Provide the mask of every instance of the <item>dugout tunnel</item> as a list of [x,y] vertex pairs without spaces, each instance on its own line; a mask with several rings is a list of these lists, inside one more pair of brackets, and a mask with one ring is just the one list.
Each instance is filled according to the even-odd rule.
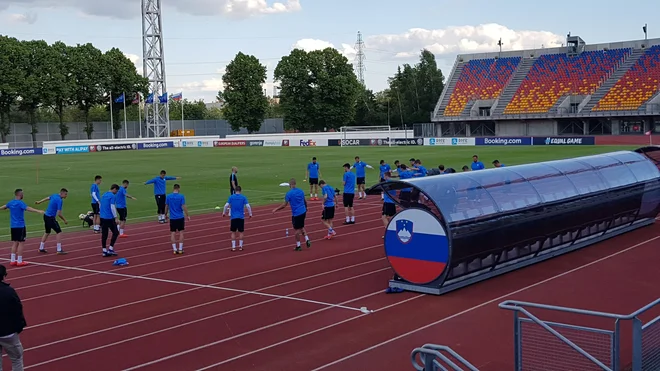
[[[653,223],[660,210],[660,147],[649,146],[632,151],[621,151],[589,156],[530,164],[385,182],[370,187],[369,194],[389,192],[401,209],[388,224],[384,238],[384,247],[387,258],[396,275],[388,284],[392,288],[438,295],[576,250]],[[413,201],[401,196],[401,190],[411,190]]]

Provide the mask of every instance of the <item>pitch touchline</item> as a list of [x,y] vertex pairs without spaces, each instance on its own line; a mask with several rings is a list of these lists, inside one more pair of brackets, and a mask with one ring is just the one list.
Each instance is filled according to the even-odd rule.
[[[191,286],[195,287],[204,288],[234,292],[256,295],[303,302],[324,306],[331,308],[332,307],[361,312],[366,314],[374,312],[365,307],[359,308],[344,306],[339,304],[335,304],[299,298],[292,298],[278,295],[262,293],[254,291],[237,289],[217,286],[207,285],[188,282],[178,281],[149,277],[132,275],[113,272],[107,272],[95,270],[76,267],[67,267],[44,263],[32,263],[33,265],[37,265],[56,268],[79,271],[104,275],[108,275],[134,279],[139,279],[157,282]],[[2,258],[3,261],[8,261],[10,259]]]

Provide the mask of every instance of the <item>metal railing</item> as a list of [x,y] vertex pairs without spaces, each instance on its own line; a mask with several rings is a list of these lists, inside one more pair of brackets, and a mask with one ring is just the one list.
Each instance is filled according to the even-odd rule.
[[411,361],[414,368],[418,371],[479,371],[478,369],[450,348],[442,345],[426,344],[421,347],[414,349],[411,354]]
[[[509,300],[499,304],[500,308],[514,311],[514,362],[516,371],[555,371],[571,369],[617,371],[621,370],[621,324],[625,321],[632,322],[632,371],[660,371],[660,316],[643,325],[640,316],[660,304],[660,298],[629,315],[624,315]],[[614,320],[613,329],[607,329],[579,326],[541,320],[530,312],[531,308],[571,314],[583,315],[595,318]]]

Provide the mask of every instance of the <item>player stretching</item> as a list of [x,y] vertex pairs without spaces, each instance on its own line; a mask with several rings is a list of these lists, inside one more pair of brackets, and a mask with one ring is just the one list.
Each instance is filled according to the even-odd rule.
[[41,253],[46,253],[45,244],[52,230],[56,233],[57,249],[57,254],[63,255],[67,253],[62,249],[61,238],[61,228],[56,218],[59,217],[66,225],[68,222],[62,214],[63,200],[67,198],[68,194],[68,189],[62,188],[58,194],[54,194],[41,200],[35,202],[35,204],[40,204],[46,201],[49,201],[49,203],[43,217],[44,221],[45,232],[41,240],[39,251]]
[[351,224],[355,224],[355,215],[353,206],[354,202],[355,190],[356,179],[355,174],[350,171],[351,167],[348,163],[343,165],[345,172],[343,176],[343,184],[344,188],[343,195],[343,204],[345,211],[346,219],[343,225]]
[[[388,225],[393,216],[396,214],[396,206],[394,200],[395,195],[396,197],[396,190],[388,190],[383,200],[382,215],[382,220],[386,229]],[[384,181],[391,181],[391,172],[384,172]],[[382,237],[384,240],[384,235]]]
[[129,180],[123,180],[122,185],[119,189],[116,195],[115,199],[115,203],[119,220],[119,237],[122,238],[126,237],[124,231],[125,225],[127,218],[127,206],[126,199],[128,198],[134,200],[138,200],[132,196],[127,193],[127,189],[129,185]]
[[305,224],[307,205],[304,192],[296,187],[296,180],[292,177],[289,182],[290,190],[286,193],[283,204],[272,211],[273,214],[280,210],[284,209],[288,205],[290,205],[292,216],[292,226],[295,231],[296,241],[296,246],[295,251],[301,251],[301,236],[304,236],[305,241],[307,248],[311,247],[311,242],[305,230]]
[[24,266],[28,264],[23,261],[22,255],[27,233],[24,215],[25,211],[44,214],[44,211],[35,209],[28,206],[23,200],[24,195],[22,189],[16,189],[14,193],[15,198],[4,205],[0,206],[0,210],[10,210],[10,231],[12,244],[11,251],[10,266]]
[[321,217],[322,221],[328,228],[328,234],[323,238],[330,239],[334,236],[336,236],[336,233],[333,228],[333,220],[334,218],[336,205],[335,200],[335,190],[322,179],[319,184],[321,188],[322,193],[324,200],[323,209]]
[[91,205],[93,216],[93,229],[94,233],[99,233],[100,231],[99,202],[100,204],[100,191],[99,186],[102,182],[102,176],[96,175],[93,183],[90,188],[91,200]]
[[373,167],[361,161],[359,156],[356,156],[354,165],[350,169],[355,168],[356,172],[358,192],[359,199],[366,198],[365,186],[366,180],[366,173],[365,168],[373,169]]
[[318,200],[318,195],[319,181],[321,174],[319,165],[317,161],[316,157],[312,157],[312,162],[307,165],[307,171],[305,179],[309,179],[310,191],[310,200]]
[[252,216],[252,211],[247,199],[242,193],[242,187],[237,186],[234,194],[230,195],[224,207],[222,216],[224,217],[229,209],[231,218],[230,222],[230,226],[232,245],[231,251],[236,251],[236,232],[239,232],[239,250],[243,251],[244,223],[245,215],[244,211],[247,207],[250,219]]
[[[185,196],[180,193],[180,184],[174,184],[172,194],[167,195],[165,203],[165,218],[167,219],[169,214],[170,223],[171,241],[174,254],[183,254],[184,252],[183,248],[184,240],[185,220],[190,221],[188,210],[186,205]],[[179,235],[178,244],[178,251],[177,248],[177,241],[176,237],[177,231]]]
[[[116,184],[112,184],[109,191],[103,194],[100,201],[100,212],[99,210],[101,229],[101,240],[103,255],[103,257],[109,257],[116,256],[117,254],[114,249],[115,244],[119,235],[119,232],[117,227],[118,223],[118,214],[116,206],[116,196],[120,187]],[[110,230],[112,233],[111,241],[109,246],[107,246],[107,241]]]
[[165,222],[165,210],[166,188],[166,181],[171,180],[180,180],[181,177],[166,176],[166,171],[161,169],[160,175],[144,183],[145,185],[152,184],[154,185],[154,194],[157,206],[157,210],[158,218],[159,223],[164,224]]
[[[380,165],[379,169],[380,173],[380,182],[384,182],[385,180],[385,176],[383,175],[387,172],[391,171],[391,169],[390,165],[383,160],[380,160]],[[381,193],[381,199],[384,199],[384,193]]]

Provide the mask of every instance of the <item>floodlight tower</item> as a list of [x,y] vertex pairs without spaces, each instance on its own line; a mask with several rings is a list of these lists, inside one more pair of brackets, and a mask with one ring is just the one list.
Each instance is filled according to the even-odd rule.
[[145,115],[147,130],[147,137],[168,137],[170,133],[169,115],[167,103],[160,103],[159,97],[167,93],[165,69],[165,60],[163,43],[162,24],[161,0],[141,0],[143,52],[143,75],[148,79],[150,88],[150,94],[153,94],[153,104],[146,105],[145,111]]
[[365,45],[361,34],[358,30],[357,36],[357,40],[355,46],[356,53],[354,66],[358,80],[364,86],[365,84],[364,79],[365,65],[364,60],[365,62],[365,55],[364,51]]

